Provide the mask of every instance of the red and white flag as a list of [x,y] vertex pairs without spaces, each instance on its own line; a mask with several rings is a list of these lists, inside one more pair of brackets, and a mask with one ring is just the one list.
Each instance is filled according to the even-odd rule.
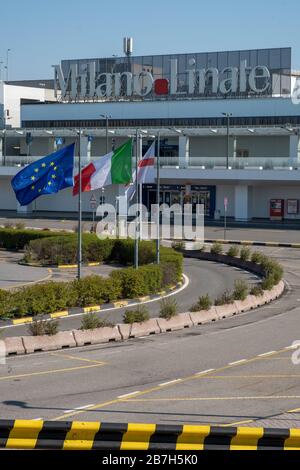
[[[149,184],[155,182],[155,141],[154,141],[138,164],[138,184]],[[129,186],[127,186],[126,192],[128,202],[134,197],[135,193],[136,172],[134,172],[133,177],[133,183]]]

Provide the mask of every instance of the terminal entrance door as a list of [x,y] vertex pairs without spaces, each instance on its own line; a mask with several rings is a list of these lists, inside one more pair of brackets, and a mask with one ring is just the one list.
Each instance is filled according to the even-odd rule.
[[197,213],[196,212],[197,205],[204,205],[204,215],[208,218],[211,214],[211,192],[209,191],[198,191],[200,192],[195,192],[191,193],[191,201],[193,212],[193,213]]

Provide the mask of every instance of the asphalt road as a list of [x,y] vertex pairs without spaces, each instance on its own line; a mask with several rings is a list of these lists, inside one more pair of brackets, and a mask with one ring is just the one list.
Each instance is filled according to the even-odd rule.
[[[227,239],[234,240],[269,241],[288,243],[300,243],[300,237],[299,230],[276,227],[273,222],[268,229],[267,223],[263,228],[257,228],[249,226],[245,226],[244,228],[230,227],[227,228]],[[22,223],[31,228],[44,228],[65,230],[69,230],[73,231],[77,224],[76,220],[59,220],[51,219],[23,218],[11,218],[13,219],[0,218],[0,225],[4,225],[8,222],[13,224]],[[205,239],[222,239],[224,236],[224,230],[222,226],[213,227],[209,226],[205,226]],[[88,231],[93,223],[86,221],[83,224],[83,229]]]
[[298,252],[290,249],[268,249],[264,250],[278,259],[284,264],[288,290],[282,298],[263,308],[222,321],[178,332],[138,339],[118,344],[112,344],[20,357],[9,358],[6,365],[0,367],[1,396],[0,413],[2,418],[22,418],[91,421],[175,423],[266,426],[271,427],[300,427],[300,366],[294,365],[291,360],[293,350],[287,348],[296,340],[300,340],[300,269]]
[[[243,279],[250,284],[257,283],[257,277],[247,272],[231,267],[211,262],[191,259],[186,259],[184,263],[184,271],[188,279],[188,286],[179,292],[174,294],[178,305],[179,312],[186,312],[195,303],[199,296],[208,293],[213,300],[220,295],[226,290],[232,290],[236,279]],[[113,323],[122,322],[124,313],[126,309],[121,308],[108,311],[99,312],[98,317],[106,319]],[[82,316],[71,316],[60,320],[60,329],[65,330],[80,328]],[[3,329],[0,324],[1,337],[27,335],[28,331],[27,326],[16,326]],[[54,270],[52,280],[67,279],[59,276],[68,276],[68,279],[76,276],[76,271],[72,270],[62,271]],[[146,303],[150,316],[156,317],[159,316],[159,301]],[[94,268],[88,268],[86,274],[95,273],[101,274],[109,272],[110,267],[101,266]],[[0,280],[5,274],[6,270],[4,264],[0,264]]]

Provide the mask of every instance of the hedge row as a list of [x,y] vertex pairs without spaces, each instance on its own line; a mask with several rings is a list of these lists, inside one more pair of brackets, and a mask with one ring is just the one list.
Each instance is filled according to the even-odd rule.
[[137,270],[130,267],[118,270],[112,272],[109,278],[104,278],[96,275],[68,282],[48,282],[18,289],[14,291],[8,291],[0,290],[0,317],[5,318],[20,317],[28,315],[32,316],[52,313],[74,307],[85,307],[91,305],[99,305],[127,298],[134,298],[155,293],[171,284],[177,283],[181,279],[183,260],[182,255],[168,248],[162,255],[161,265],[150,264],[142,266]]
[[49,230],[21,230],[10,228],[0,228],[0,248],[10,250],[22,250],[33,240],[46,238],[58,236],[62,236],[62,232],[53,232]]

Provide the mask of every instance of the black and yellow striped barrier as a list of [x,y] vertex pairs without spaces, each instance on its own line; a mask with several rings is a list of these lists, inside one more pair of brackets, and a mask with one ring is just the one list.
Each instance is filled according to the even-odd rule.
[[0,447],[8,449],[41,449],[76,450],[176,450],[180,451],[219,450],[300,450],[300,429],[270,429],[260,428],[203,426],[187,425],[172,426],[149,424],[114,424],[95,422],[69,422],[10,420],[1,420],[0,425]]
[[290,248],[294,248],[299,249],[300,247],[300,243],[285,243],[270,241],[264,242],[260,241],[240,240],[235,240],[213,239],[207,239],[206,238],[205,243],[211,244],[215,243],[226,244],[238,245],[247,246],[252,246],[271,247]]

